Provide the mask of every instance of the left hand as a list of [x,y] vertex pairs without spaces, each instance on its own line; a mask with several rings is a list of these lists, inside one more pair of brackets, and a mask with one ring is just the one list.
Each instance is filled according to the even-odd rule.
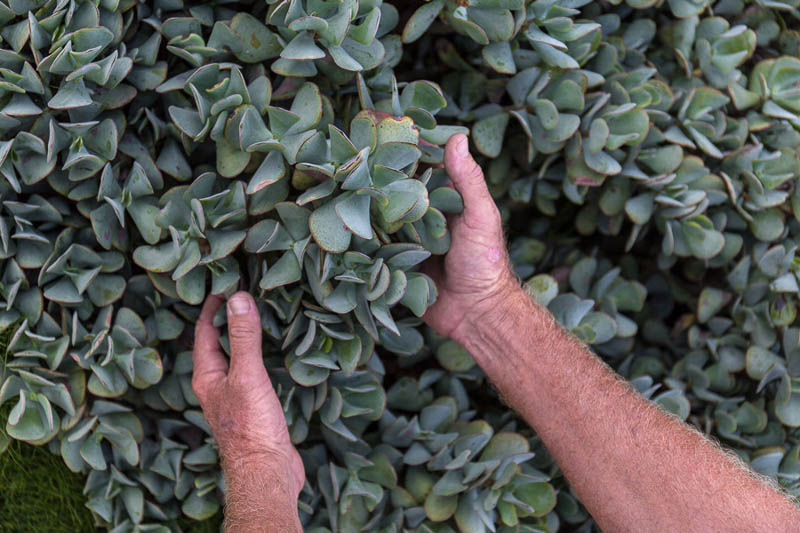
[[272,467],[274,472],[285,474],[294,494],[298,496],[305,482],[304,467],[301,458],[291,442],[282,407],[263,365],[261,346],[262,333],[260,317],[254,298],[246,292],[237,292],[227,301],[227,317],[231,356],[229,365],[219,343],[219,331],[213,324],[213,318],[224,299],[218,296],[210,296],[206,300],[195,328],[195,338],[192,358],[194,366],[192,386],[207,420],[218,443],[223,468],[229,476],[252,467],[255,463]]

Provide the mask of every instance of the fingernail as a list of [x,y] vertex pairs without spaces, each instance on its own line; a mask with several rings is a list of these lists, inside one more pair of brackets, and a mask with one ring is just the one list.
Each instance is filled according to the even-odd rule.
[[233,295],[228,301],[227,307],[229,314],[234,315],[240,315],[248,313],[250,309],[250,301],[246,296],[242,295]]

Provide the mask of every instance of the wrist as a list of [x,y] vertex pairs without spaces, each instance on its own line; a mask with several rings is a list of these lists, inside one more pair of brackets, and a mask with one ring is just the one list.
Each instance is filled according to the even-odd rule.
[[449,336],[466,347],[478,338],[485,338],[488,334],[496,332],[497,327],[501,325],[506,321],[510,310],[519,305],[520,297],[526,297],[519,281],[508,271],[497,281],[487,293],[470,306],[468,313],[457,327]]
[[492,382],[497,386],[516,384],[512,389],[519,385],[516,381],[529,373],[530,357],[534,355],[537,347],[547,346],[558,328],[548,311],[537,304],[518,283],[512,288],[508,288],[492,301],[492,305],[485,308],[468,327],[465,327],[459,338],[455,339],[470,353]]
[[298,496],[303,486],[298,486],[291,468],[291,458],[277,451],[267,450],[243,450],[235,452],[227,452],[221,455],[221,467],[228,484],[246,484],[255,475],[262,480],[270,481],[270,485],[281,488],[281,492],[294,496]]
[[296,533],[302,532],[298,511],[298,498],[300,489],[293,476],[288,461],[279,455],[256,452],[252,454],[243,453],[222,458],[222,468],[225,480],[225,531],[229,533],[240,533],[265,530],[260,526],[254,524],[269,524],[266,530]]

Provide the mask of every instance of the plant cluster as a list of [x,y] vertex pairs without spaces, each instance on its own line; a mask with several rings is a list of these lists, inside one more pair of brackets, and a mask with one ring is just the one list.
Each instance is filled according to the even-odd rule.
[[114,532],[169,531],[182,515],[200,520],[217,513],[224,493],[216,446],[191,389],[190,337],[204,297],[244,289],[256,294],[265,334],[264,355],[308,476],[299,504],[306,531],[449,533],[590,531],[593,523],[535,435],[502,406],[465,349],[425,328],[420,318],[437,297],[435,284],[418,267],[428,257],[448,252],[447,217],[464,207],[441,166],[444,142],[455,133],[468,133],[507,226],[512,264],[532,294],[559,322],[605,358],[644,395],[732,447],[750,465],[800,496],[800,328],[798,321],[800,206],[800,44],[798,0],[433,0],[413,4],[378,0],[277,0],[196,4],[179,0],[9,0],[0,8],[0,327],[11,339],[0,375],[0,405],[8,414],[0,436],[0,450],[12,439],[46,447],[87,478],[83,494],[98,525]]

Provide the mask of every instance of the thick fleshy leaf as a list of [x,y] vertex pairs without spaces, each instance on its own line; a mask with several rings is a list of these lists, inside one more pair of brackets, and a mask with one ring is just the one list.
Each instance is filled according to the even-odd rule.
[[402,35],[403,43],[412,43],[422,36],[436,18],[444,5],[444,0],[433,0],[420,6],[408,20],[403,30]]
[[472,129],[472,135],[476,148],[483,154],[489,157],[497,157],[502,149],[504,136],[509,119],[508,113],[501,113],[490,117],[486,118],[476,122]]
[[520,516],[543,516],[552,510],[556,504],[556,494],[554,488],[548,483],[542,482],[526,483],[515,490],[514,493],[515,497],[528,506],[532,510],[528,511],[517,510]]
[[91,95],[82,80],[72,82],[68,82],[61,86],[56,94],[49,100],[48,105],[50,108],[60,110],[78,108],[92,104]]
[[318,365],[306,363],[303,359],[292,357],[288,364],[288,370],[293,380],[302,386],[309,387],[317,385],[327,379],[330,373],[330,369]]
[[283,156],[279,151],[271,151],[265,158],[249,182],[246,190],[247,194],[253,194],[261,189],[278,181],[286,176],[286,168]]
[[[387,194],[389,201],[387,205],[378,205],[378,209],[387,222],[392,223],[401,220],[412,222],[422,216],[429,203],[427,190],[420,181],[412,179],[405,179],[393,182],[382,188],[382,191]],[[420,207],[424,207],[421,213],[418,213]],[[415,217],[414,213],[419,214],[419,217]]]
[[180,260],[180,250],[172,242],[161,244],[157,246],[141,246],[136,249],[133,254],[133,259],[136,264],[149,271],[156,272],[168,272],[175,268]]
[[685,221],[681,226],[687,243],[690,249],[695,256],[701,259],[707,259],[716,255],[722,250],[725,240],[723,235],[714,229],[710,222],[707,218],[701,216]]
[[351,233],[339,217],[336,210],[336,202],[330,201],[313,212],[309,219],[309,225],[313,238],[321,248],[329,252],[340,253],[348,249],[351,239]]
[[351,194],[350,196],[336,202],[335,206],[335,210],[344,225],[354,234],[365,239],[371,239],[373,234],[370,222],[370,195]]
[[259,285],[262,289],[269,290],[273,289],[277,287],[300,281],[302,277],[302,271],[297,257],[293,251],[288,251],[282,255],[280,259],[267,269],[267,271],[261,279]]
[[471,355],[460,345],[454,341],[448,340],[440,345],[436,352],[436,357],[440,364],[447,370],[451,372],[466,372],[476,365]]
[[[232,47],[226,38],[221,44],[229,46],[239,60],[249,63],[259,63],[278,56],[281,49],[281,45],[276,35],[257,19],[248,13],[240,12],[235,14],[229,23],[230,33],[237,41]],[[211,45],[211,39],[208,44]]]
[[303,60],[320,59],[326,56],[324,51],[317,46],[314,42],[313,36],[311,32],[301,31],[293,38],[281,52],[281,57],[286,59],[295,60]]
[[205,297],[206,291],[206,268],[202,267],[197,267],[176,281],[176,285],[177,295],[186,302],[193,305],[198,305],[202,303]]

